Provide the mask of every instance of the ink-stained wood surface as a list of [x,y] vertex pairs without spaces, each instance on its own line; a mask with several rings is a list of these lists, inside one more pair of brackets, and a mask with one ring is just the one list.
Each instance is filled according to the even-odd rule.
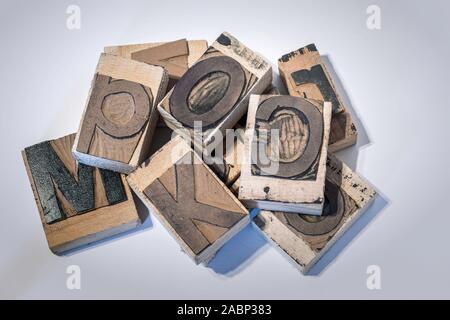
[[279,89],[273,84],[269,85],[263,93],[263,95],[279,95],[280,93]]
[[135,171],[127,177],[129,185],[172,234],[184,251],[197,263],[206,262],[234,235],[246,225],[250,220],[246,209],[211,170],[181,137],[177,136],[165,145]]
[[206,158],[207,163],[216,174],[235,195],[237,195],[237,186],[236,182],[240,176],[243,151],[244,147],[244,131],[245,129],[238,124],[231,130],[227,130],[225,138],[214,150],[214,154],[210,158]]
[[163,66],[167,71],[170,78],[168,89],[172,88],[176,82],[202,55],[207,50],[208,45],[206,40],[190,40],[183,39],[175,41],[135,44],[105,47],[103,52],[155,65]]
[[69,250],[75,249],[82,246],[137,227],[140,222],[131,192],[123,175],[108,170],[100,169],[77,163],[72,156],[72,150],[75,134],[54,140],[46,141],[27,148],[22,153],[25,164],[50,249],[57,254],[62,254]]
[[262,96],[252,95],[250,99],[245,135],[244,152],[241,169],[239,192],[239,199],[248,207],[254,207],[270,210],[278,209],[289,212],[300,212],[316,215],[321,215],[324,201],[325,167],[330,127],[331,109],[330,103],[326,103],[296,97],[277,95],[268,95]]
[[355,144],[357,139],[357,131],[352,119],[351,114],[347,111],[328,70],[323,62],[317,49],[313,43],[309,45],[282,56],[278,62],[278,66],[281,77],[287,88],[290,95],[295,96],[322,101],[327,101],[332,103],[333,116],[331,122],[331,127],[329,143],[329,152],[335,152]]
[[307,273],[310,269],[325,253],[361,215],[371,204],[375,198],[376,194],[375,190],[362,178],[334,156],[329,154],[327,161],[326,192],[325,190],[326,203],[323,216],[317,217],[281,212],[262,211],[255,217],[254,222],[266,237],[284,254],[291,258],[303,273]]
[[158,106],[160,113],[168,126],[174,130],[178,130],[180,135],[190,141],[196,122],[201,125],[198,130],[202,139],[197,139],[193,142],[200,147],[220,143],[221,138],[214,138],[220,132],[223,138],[226,129],[231,129],[245,113],[247,108],[249,95],[253,93],[261,93],[271,84],[272,73],[270,64],[259,55],[248,48],[228,33],[222,33],[201,57],[179,80]]
[[168,79],[167,74],[162,67],[154,66],[112,55],[102,54],[98,63],[88,100],[75,141],[73,152],[77,160],[85,164],[124,173],[128,173],[135,169],[148,155],[152,135],[159,117],[155,106],[161,99],[166,89]]

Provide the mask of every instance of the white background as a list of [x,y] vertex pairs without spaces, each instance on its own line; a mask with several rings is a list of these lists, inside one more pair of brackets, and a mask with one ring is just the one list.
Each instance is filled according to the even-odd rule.
[[[448,1],[210,1],[2,1],[0,7],[0,25],[1,157],[2,181],[0,188],[0,298],[261,298],[450,298],[450,272],[448,184],[450,176],[447,164],[449,111],[450,5]],[[250,226],[230,241],[208,268],[197,266],[182,252],[166,230],[153,218],[145,223],[145,229],[66,257],[56,257],[48,250],[38,213],[20,155],[21,149],[44,140],[56,138],[76,131],[99,54],[105,45],[174,40],[181,38],[214,40],[224,30],[229,31],[249,47],[261,53],[274,64],[282,54],[314,42],[332,69],[340,91],[352,111],[360,134],[357,146],[338,155],[373,184],[380,194],[374,205],[343,240],[314,270],[315,276],[303,276]],[[371,31],[366,28],[366,8],[371,4],[380,5],[382,16],[382,30]],[[372,292],[366,288],[366,268],[373,263],[381,268],[382,290]],[[66,7],[72,3],[81,7],[81,30],[66,29]],[[66,289],[66,268],[71,264],[80,265],[82,290]]]

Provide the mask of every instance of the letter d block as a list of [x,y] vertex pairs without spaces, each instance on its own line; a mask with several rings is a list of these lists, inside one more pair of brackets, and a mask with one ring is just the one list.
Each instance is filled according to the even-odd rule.
[[155,66],[108,54],[102,54],[98,64],[85,111],[75,141],[73,152],[76,159],[81,163],[122,173],[131,173],[148,155],[152,137],[159,115],[155,107],[164,94],[168,81],[167,72],[161,67]]
[[260,94],[271,84],[272,74],[270,64],[259,55],[248,48],[228,33],[223,33],[217,39],[191,68],[187,70],[169,93],[165,97],[158,106],[160,113],[167,125],[188,140],[191,141],[194,129],[198,128],[194,143],[199,148],[207,146],[212,148],[218,144],[224,136],[226,129],[231,129],[246,112],[250,94]]
[[284,95],[264,96],[252,95],[250,99],[244,143],[244,153],[241,168],[239,198],[246,206],[270,210],[280,210],[289,212],[321,215],[324,202],[325,170],[331,114],[331,104],[327,102],[322,102]]
[[209,261],[220,248],[232,237],[250,222],[249,214],[245,208],[212,171],[179,135],[164,146],[142,165],[127,177],[130,186],[161,222],[171,233],[183,249],[197,264]]
[[140,223],[132,195],[124,176],[118,173],[77,163],[73,158],[71,151],[75,137],[75,133],[56,140],[43,142],[27,148],[22,153],[24,161],[50,249],[56,254],[61,254],[79,247],[137,227]]

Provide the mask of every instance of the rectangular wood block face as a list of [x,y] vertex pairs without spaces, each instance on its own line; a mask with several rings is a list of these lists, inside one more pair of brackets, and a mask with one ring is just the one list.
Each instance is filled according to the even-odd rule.
[[167,125],[189,141],[196,130],[196,139],[192,142],[199,147],[208,146],[219,143],[222,139],[226,129],[231,129],[246,112],[249,96],[253,93],[261,93],[271,84],[272,72],[270,64],[259,55],[248,48],[228,33],[222,33],[201,57],[179,80],[174,87],[164,98],[158,106],[161,115]]
[[118,173],[77,163],[72,156],[72,150],[75,134],[73,134],[59,139],[43,142],[25,149],[22,153],[49,246],[54,253],[59,254],[134,228],[139,225],[140,221],[131,192],[124,176]]
[[197,264],[208,261],[227,241],[250,222],[250,218],[246,209],[211,170],[181,137],[177,136],[165,145],[135,171],[127,177],[129,185],[172,234],[182,248]]
[[168,89],[172,88],[176,82],[203,54],[207,50],[208,45],[206,40],[192,40],[180,39],[180,40],[168,42],[159,42],[105,47],[104,50],[105,53],[111,54],[131,59],[153,65],[158,65],[165,68],[170,78]]
[[247,206],[270,210],[280,210],[296,213],[300,212],[315,215],[321,215],[324,202],[325,170],[331,114],[331,107],[330,103],[289,96],[277,95],[268,95],[262,96],[252,95],[250,99],[245,136],[243,162],[242,160],[239,193],[239,199]]
[[254,222],[268,239],[285,254],[294,261],[296,265],[303,273],[307,273],[310,269],[342,235],[361,215],[371,204],[375,198],[376,193],[372,187],[343,163],[332,155],[329,155],[327,161],[327,181],[325,194],[326,202],[323,217],[316,217],[280,212],[262,211],[255,217]]
[[333,116],[331,122],[331,127],[329,143],[329,152],[335,152],[357,143],[357,131],[351,117],[350,113],[346,111],[343,101],[337,91],[334,83],[325,65],[322,61],[319,52],[314,44],[309,45],[282,56],[279,60],[278,64],[280,75],[286,86],[290,95],[295,96],[322,101],[327,101],[332,103]]
[[167,74],[163,68],[112,55],[102,54],[99,60],[87,103],[75,141],[73,152],[76,159],[80,162],[88,165],[123,173],[128,173],[134,170],[148,155],[153,133],[159,117],[156,106],[163,96],[167,86],[168,79]]

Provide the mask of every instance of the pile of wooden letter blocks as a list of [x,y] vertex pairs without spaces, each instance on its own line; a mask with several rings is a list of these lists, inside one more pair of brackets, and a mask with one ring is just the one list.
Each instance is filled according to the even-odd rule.
[[77,133],[27,147],[22,153],[49,246],[53,253],[60,255],[141,226],[143,222],[134,203],[142,201],[167,229],[185,252],[197,263],[207,264],[224,244],[251,222],[276,247],[294,261],[305,274],[376,198],[374,189],[332,153],[357,143],[357,130],[315,45],[311,44],[281,57],[278,61],[279,73],[290,95],[280,95],[273,82],[271,63],[224,31],[210,47],[205,40],[187,40],[106,47],[100,56]]

